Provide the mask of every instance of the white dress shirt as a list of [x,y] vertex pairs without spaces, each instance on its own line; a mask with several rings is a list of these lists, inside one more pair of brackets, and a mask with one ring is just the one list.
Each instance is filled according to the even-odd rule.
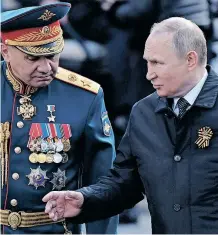
[[[207,78],[208,74],[207,70],[205,68],[205,71],[204,75],[200,81],[196,84],[196,86],[191,89],[183,98],[187,100],[190,105],[187,109],[187,110],[191,108],[191,107],[194,103],[202,88]],[[172,99],[174,100],[173,105],[173,109],[174,113],[178,116],[179,112],[179,109],[177,103],[178,101],[181,97]]]

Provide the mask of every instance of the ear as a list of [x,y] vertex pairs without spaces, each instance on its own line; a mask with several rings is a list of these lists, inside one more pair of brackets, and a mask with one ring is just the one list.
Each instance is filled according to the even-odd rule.
[[186,56],[187,60],[188,69],[189,71],[193,70],[197,65],[198,63],[198,55],[195,51],[191,51],[187,53],[187,58]]
[[10,57],[9,53],[8,46],[3,43],[1,43],[1,53],[3,57],[6,62],[10,62]]

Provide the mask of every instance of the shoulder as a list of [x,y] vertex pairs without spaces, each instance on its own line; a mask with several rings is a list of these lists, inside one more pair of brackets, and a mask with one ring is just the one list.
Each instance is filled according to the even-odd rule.
[[76,73],[65,69],[61,67],[59,67],[56,75],[56,79],[60,80],[74,86],[80,87],[80,88],[91,92],[95,94],[97,94],[98,93],[100,88],[100,84],[97,83],[87,78]]
[[133,108],[134,112],[136,110],[146,109],[144,108],[153,110],[157,105],[159,99],[159,95],[158,97],[157,92],[155,92],[151,94],[144,98],[140,100],[136,103],[134,104]]

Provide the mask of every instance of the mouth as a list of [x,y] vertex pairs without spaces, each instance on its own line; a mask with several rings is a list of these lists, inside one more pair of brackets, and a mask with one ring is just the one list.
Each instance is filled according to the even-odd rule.
[[54,78],[53,77],[52,75],[47,75],[49,76],[35,76],[33,77],[40,81],[49,81]]
[[162,87],[162,85],[155,85],[153,84],[154,89],[158,89]]

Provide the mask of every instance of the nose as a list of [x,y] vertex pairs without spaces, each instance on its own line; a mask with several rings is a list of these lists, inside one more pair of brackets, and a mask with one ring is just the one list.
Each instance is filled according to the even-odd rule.
[[157,77],[157,76],[155,72],[149,72],[149,71],[148,69],[146,76],[147,80],[151,81],[152,80]]
[[146,76],[147,80],[151,81],[152,80],[157,77],[157,75],[154,70],[153,66],[148,63],[147,64],[147,72]]
[[40,58],[38,67],[37,68],[38,71],[42,73],[49,73],[52,69],[51,65],[51,61],[45,57],[41,57],[43,58]]

